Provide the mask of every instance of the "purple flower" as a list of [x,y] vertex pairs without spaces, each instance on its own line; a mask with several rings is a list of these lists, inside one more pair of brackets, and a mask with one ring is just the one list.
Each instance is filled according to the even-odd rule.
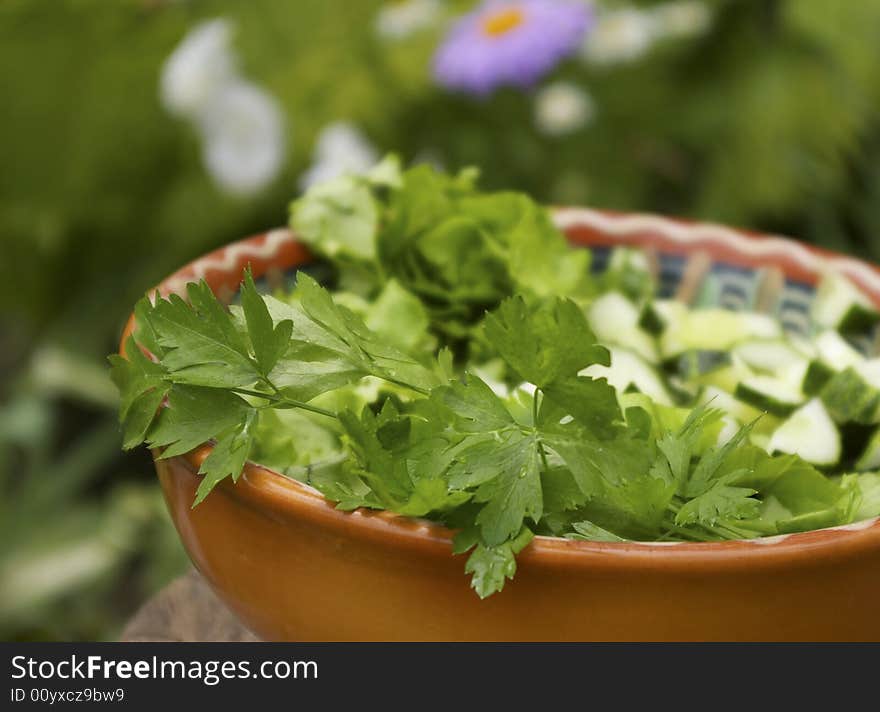
[[581,1],[549,0],[520,0],[511,2],[488,0],[482,6],[458,20],[434,57],[434,74],[437,81],[447,88],[484,96],[500,86],[530,87],[579,47],[592,21],[592,14],[588,5]]

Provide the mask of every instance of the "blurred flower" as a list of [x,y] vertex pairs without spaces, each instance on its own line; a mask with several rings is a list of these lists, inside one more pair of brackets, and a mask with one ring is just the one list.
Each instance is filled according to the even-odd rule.
[[480,7],[457,21],[434,57],[434,76],[445,87],[478,95],[486,95],[499,86],[509,85],[521,87],[531,86],[556,66],[561,60],[575,51],[590,26],[592,17],[589,7],[583,3],[560,0],[520,0],[513,2],[489,0]]
[[658,33],[666,37],[691,37],[701,34],[707,30],[711,22],[712,17],[711,12],[704,2],[697,0],[679,0],[657,6],[652,12],[658,28]]
[[656,24],[652,13],[634,8],[620,8],[599,13],[595,26],[584,45],[583,56],[589,62],[602,65],[607,65],[634,61],[643,55],[651,46],[654,40]]
[[218,18],[201,22],[188,33],[164,63],[160,80],[160,95],[162,102],[168,111],[178,116],[192,116],[201,110],[217,89],[235,77],[237,72],[235,56],[231,50],[231,25],[226,19]]
[[441,4],[438,0],[398,0],[384,3],[376,15],[376,31],[381,36],[392,39],[402,39],[432,25],[439,15]]
[[238,70],[238,59],[231,45],[232,26],[226,19],[218,18],[201,23],[192,29],[164,63],[160,84],[160,93],[163,103],[171,113],[187,118],[196,126],[202,140],[202,154],[206,168],[213,179],[223,190],[243,195],[258,191],[274,179],[283,165],[286,145],[284,119],[278,102],[262,88],[242,78]]
[[355,124],[344,121],[337,121],[326,126],[317,138],[312,165],[300,176],[300,188],[304,190],[315,184],[330,180],[344,174],[354,174],[365,173],[377,163],[380,154]]
[[689,37],[700,34],[707,29],[711,21],[711,13],[704,3],[697,0],[677,0],[645,10],[629,7],[607,10],[598,14],[595,27],[584,45],[582,53],[586,60],[595,64],[608,65],[635,61],[644,55],[658,40]]
[[595,114],[595,107],[592,97],[582,89],[571,82],[557,81],[540,89],[535,98],[534,118],[537,128],[544,134],[556,136],[570,133],[584,126],[591,121]]
[[223,87],[212,97],[199,119],[199,125],[203,138],[203,155],[206,166],[213,179],[226,191],[241,194],[253,193],[263,187],[277,175],[283,163],[285,148],[284,117],[276,100],[263,89],[249,82],[238,80]]

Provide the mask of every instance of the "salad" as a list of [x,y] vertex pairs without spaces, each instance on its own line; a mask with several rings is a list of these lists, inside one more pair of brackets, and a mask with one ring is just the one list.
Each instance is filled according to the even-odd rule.
[[474,168],[450,176],[424,164],[405,170],[390,156],[365,176],[345,176],[314,187],[291,204],[290,225],[320,261],[297,273],[295,288],[263,296],[246,272],[237,305],[225,306],[204,282],[188,284],[188,297],[145,298],[135,306],[136,329],[125,345],[126,358],[111,355],[112,375],[121,393],[120,415],[126,449],[145,443],[164,457],[179,456],[210,440],[215,445],[203,464],[195,507],[224,479],[237,480],[247,460],[255,461],[312,486],[343,510],[367,507],[437,521],[455,530],[454,552],[467,555],[464,568],[480,598],[498,592],[516,572],[516,555],[537,535],[596,541],[713,541],[759,537],[841,525],[880,515],[880,359],[867,357],[854,345],[867,343],[880,317],[872,302],[842,275],[827,274],[816,291],[807,334],[788,332],[774,316],[656,298],[657,282],[647,253],[631,248],[613,249],[606,270],[591,271],[591,251],[570,246],[545,209],[521,193],[480,191]]

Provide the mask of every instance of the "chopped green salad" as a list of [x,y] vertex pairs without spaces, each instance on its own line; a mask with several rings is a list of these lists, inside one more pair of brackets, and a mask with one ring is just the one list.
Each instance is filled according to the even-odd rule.
[[111,355],[126,449],[145,443],[171,458],[212,439],[216,445],[202,465],[196,505],[224,478],[236,480],[249,459],[315,487],[340,509],[374,508],[437,521],[457,531],[453,543],[480,598],[499,592],[516,571],[516,556],[536,534],[592,541],[710,541],[751,538],[839,525],[880,515],[880,359],[864,357],[852,344],[869,335],[880,316],[871,301],[841,275],[827,275],[813,300],[811,335],[791,335],[771,315],[706,308],[654,297],[657,287],[647,254],[630,248],[613,249],[607,270],[592,274],[588,249],[570,247],[545,209],[521,193],[480,191],[472,168],[450,176],[423,165],[404,170],[390,157],[367,175],[341,177],[311,189],[291,205],[291,226],[329,271],[322,284],[300,270],[294,290],[263,296],[246,273],[238,305],[223,306],[204,282],[189,284],[188,298],[144,299],[135,307],[137,329],[126,345],[126,358]]

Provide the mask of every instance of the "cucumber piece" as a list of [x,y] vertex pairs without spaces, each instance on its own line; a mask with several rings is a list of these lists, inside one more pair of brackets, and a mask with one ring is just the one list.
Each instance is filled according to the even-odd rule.
[[661,355],[666,359],[691,349],[704,350],[725,351],[748,339],[777,339],[782,337],[781,327],[778,322],[766,315],[748,312],[735,312],[719,308],[696,309],[685,313],[675,323],[671,323],[661,336],[660,345]]
[[781,381],[789,385],[794,389],[803,393],[803,385],[810,363],[805,359],[800,359],[782,367],[776,372],[775,377]]
[[588,320],[599,341],[605,344],[615,344],[626,348],[652,363],[657,363],[657,349],[653,338],[638,326],[639,310],[637,306],[621,293],[614,291],[602,295],[591,304],[588,311]]
[[717,436],[716,446],[721,447],[735,437],[742,427],[742,425],[734,418],[728,415],[723,415],[721,423],[721,428]]
[[834,375],[821,389],[819,396],[835,421],[839,423],[846,423],[851,422],[863,424],[870,424],[878,421],[878,414],[880,414],[880,390],[867,383],[854,368],[848,368],[843,371]]
[[660,335],[666,327],[666,322],[661,315],[652,302],[647,302],[643,305],[638,322],[638,326],[647,333],[656,336]]
[[853,347],[838,333],[832,330],[823,331],[817,338],[815,344],[818,350],[820,359],[827,365],[836,370],[841,370],[860,363],[865,360],[864,356]]
[[852,367],[866,382],[875,388],[880,389],[880,359],[873,358],[854,364]]
[[678,324],[689,311],[688,307],[682,302],[675,299],[655,299],[652,303],[653,308],[661,320],[668,326]]
[[847,278],[837,272],[827,272],[821,280],[811,307],[811,317],[816,324],[823,328],[836,330],[841,333],[864,333],[871,329],[880,319],[880,314],[870,299]]
[[818,349],[813,341],[806,337],[799,334],[789,333],[787,336],[787,340],[791,347],[796,351],[804,358],[810,360],[814,360],[819,358],[819,353]]
[[745,331],[747,336],[757,339],[778,339],[783,337],[783,331],[780,322],[775,318],[766,314],[754,312],[741,312],[736,314],[740,317],[742,323],[742,327]]
[[767,449],[771,452],[779,452],[797,455],[807,462],[820,466],[833,466],[841,460],[841,440],[839,432],[820,399],[813,398],[797,410],[775,430],[768,443]]
[[748,340],[734,347],[733,355],[740,359],[752,369],[771,374],[777,374],[792,365],[805,361],[800,353],[793,348],[785,340]]
[[733,394],[738,383],[745,379],[755,375],[742,364],[730,364],[732,365],[720,368],[692,379],[692,383],[702,386],[713,386]]
[[805,395],[812,396],[818,394],[821,390],[835,374],[834,370],[822,361],[818,360],[814,360],[809,363],[803,379],[801,388]]
[[792,387],[789,383],[766,376],[754,376],[744,380],[737,385],[734,394],[736,398],[761,410],[779,416],[787,416],[796,410],[804,401],[804,396],[800,389]]
[[663,405],[673,405],[673,399],[662,378],[655,368],[650,365],[636,353],[620,347],[610,346],[611,366],[592,365],[582,370],[579,374],[595,378],[605,378],[620,393],[625,393],[631,388],[649,397],[654,401]]
[[872,438],[877,430],[877,426],[872,424],[862,424],[851,422],[838,426],[841,437],[842,449],[842,458],[839,467],[854,468],[857,461],[866,451]]

